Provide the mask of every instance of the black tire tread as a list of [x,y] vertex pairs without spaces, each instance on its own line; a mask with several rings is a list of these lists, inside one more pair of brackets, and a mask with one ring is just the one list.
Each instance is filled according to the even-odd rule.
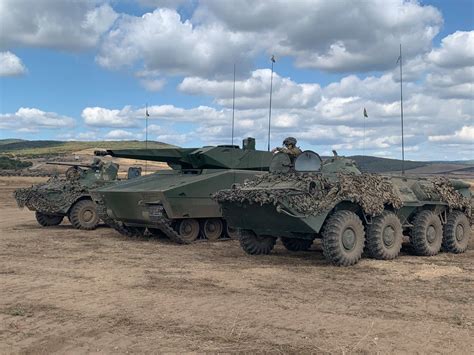
[[[443,234],[442,249],[447,252],[456,253],[456,254],[465,252],[468,246],[471,233],[471,228],[469,220],[467,216],[461,211],[455,210],[448,214],[447,222],[444,226],[443,230]],[[460,243],[456,238],[455,230],[458,223],[462,223],[466,234],[463,240]]]
[[[413,227],[410,234],[410,241],[416,254],[422,256],[433,256],[439,253],[441,248],[442,238],[442,226],[441,221],[437,215],[433,212],[429,210],[423,210],[418,212],[413,221]],[[439,240],[436,245],[434,247],[430,247],[429,243],[426,240],[426,225],[431,221],[437,225],[438,229],[441,230]]]
[[348,266],[356,264],[361,259],[365,242],[365,235],[364,240],[358,247],[358,251],[351,256],[348,256],[342,252],[339,237],[342,232],[343,227],[349,222],[353,222],[357,228],[359,233],[365,234],[364,227],[359,217],[353,212],[346,210],[340,210],[333,213],[326,221],[322,233],[322,247],[324,256],[333,264],[337,266]]
[[[369,256],[376,259],[385,260],[390,260],[394,259],[399,255],[402,245],[403,238],[402,229],[402,225],[398,217],[392,211],[384,211],[381,215],[372,219],[372,223],[368,225],[366,237],[366,249]],[[389,251],[385,246],[382,237],[383,229],[386,223],[391,221],[393,224],[397,224],[398,234],[393,246]]]
[[268,255],[273,249],[275,245],[277,238],[269,236],[259,237],[253,232],[249,231],[242,230],[240,234],[240,244],[242,248],[247,254],[254,255]]
[[[76,229],[85,230],[92,230],[96,229],[99,223],[100,219],[98,215],[95,203],[92,200],[87,199],[81,200],[76,202],[72,207],[69,214],[69,219],[71,223]],[[80,217],[80,210],[85,207],[93,207],[95,214],[95,223],[90,225],[84,224]]]
[[40,225],[44,227],[53,226],[59,225],[63,220],[64,216],[58,216],[46,214],[38,211],[35,212],[35,217],[37,221]]

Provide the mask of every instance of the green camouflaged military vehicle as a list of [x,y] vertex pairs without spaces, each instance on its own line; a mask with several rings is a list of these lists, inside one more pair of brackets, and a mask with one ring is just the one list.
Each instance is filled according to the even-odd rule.
[[[74,227],[78,229],[91,230],[96,228],[99,222],[99,217],[96,210],[96,204],[91,200],[90,190],[96,188],[116,182],[119,165],[114,163],[105,163],[95,157],[93,163],[89,165],[74,163],[47,163],[50,164],[71,166],[66,172],[64,179],[54,175],[45,183],[34,185],[29,188],[22,188],[15,190],[14,196],[20,208],[26,207],[35,212],[36,219],[41,226],[50,226],[59,225],[66,215]],[[132,168],[129,173],[134,173],[140,168]]]
[[422,178],[403,176],[388,176],[360,173],[350,160],[337,156],[323,163],[315,152],[305,151],[293,163],[280,152],[273,158],[271,172],[229,189],[217,192],[214,197],[221,205],[224,217],[231,226],[240,230],[240,244],[248,254],[270,254],[278,237],[289,251],[308,250],[316,238],[321,239],[323,252],[326,258],[334,264],[346,266],[358,263],[365,248],[368,255],[377,259],[392,259],[398,256],[402,243],[402,235],[405,230],[408,234],[415,254],[428,256],[437,254],[442,247],[446,252],[460,253],[466,250],[471,232],[471,212],[469,184],[459,180],[449,180],[445,178]]
[[179,148],[128,150],[109,150],[95,153],[99,155],[163,162],[167,163],[171,169],[161,171],[129,181],[98,189],[93,192],[94,201],[98,204],[100,218],[121,233],[128,236],[143,236],[147,231],[152,234],[165,236],[178,243],[189,243],[199,239],[216,240],[230,237],[234,234],[227,226],[222,216],[218,203],[211,198],[212,194],[221,189],[227,188],[268,171],[273,153],[255,150],[255,141],[252,137],[244,140],[242,149],[233,145],[210,146],[199,148]]

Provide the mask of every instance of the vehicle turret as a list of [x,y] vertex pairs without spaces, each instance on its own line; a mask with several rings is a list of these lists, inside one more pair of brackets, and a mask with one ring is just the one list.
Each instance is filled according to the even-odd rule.
[[255,140],[252,138],[245,138],[242,149],[234,145],[229,145],[209,146],[198,148],[170,148],[148,149],[133,149],[115,150],[95,151],[95,156],[103,156],[108,155],[113,157],[162,162],[168,163],[170,167],[176,170],[197,169],[226,169],[249,170],[257,170],[264,171],[268,170],[269,165],[272,155],[267,152],[255,150]]

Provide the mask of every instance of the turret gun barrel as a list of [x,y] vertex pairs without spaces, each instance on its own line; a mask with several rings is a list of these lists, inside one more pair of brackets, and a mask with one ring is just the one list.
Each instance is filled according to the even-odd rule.
[[89,164],[84,164],[72,162],[46,162],[47,165],[61,165],[65,166],[78,167],[91,168],[94,166]]

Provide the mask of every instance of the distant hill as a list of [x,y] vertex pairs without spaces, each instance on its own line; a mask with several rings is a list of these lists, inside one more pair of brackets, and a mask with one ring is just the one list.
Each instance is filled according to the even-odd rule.
[[[0,143],[0,155],[6,155],[24,158],[32,158],[53,156],[57,156],[74,153],[75,152],[93,148],[102,149],[134,149],[145,148],[145,142],[141,141],[64,141],[40,140],[36,141],[10,140],[11,141],[3,144]],[[149,148],[158,148],[171,147],[173,146],[162,142],[149,141],[147,144]]]
[[25,140],[19,139],[0,139],[0,145],[8,144],[17,142],[21,142]]
[[[388,172],[401,171],[402,167],[402,161],[397,159],[382,158],[378,157],[368,156],[350,156],[349,158],[353,159],[357,164],[362,171],[367,172]],[[430,162],[408,161],[404,161],[405,170],[408,170],[423,167],[431,164]]]

